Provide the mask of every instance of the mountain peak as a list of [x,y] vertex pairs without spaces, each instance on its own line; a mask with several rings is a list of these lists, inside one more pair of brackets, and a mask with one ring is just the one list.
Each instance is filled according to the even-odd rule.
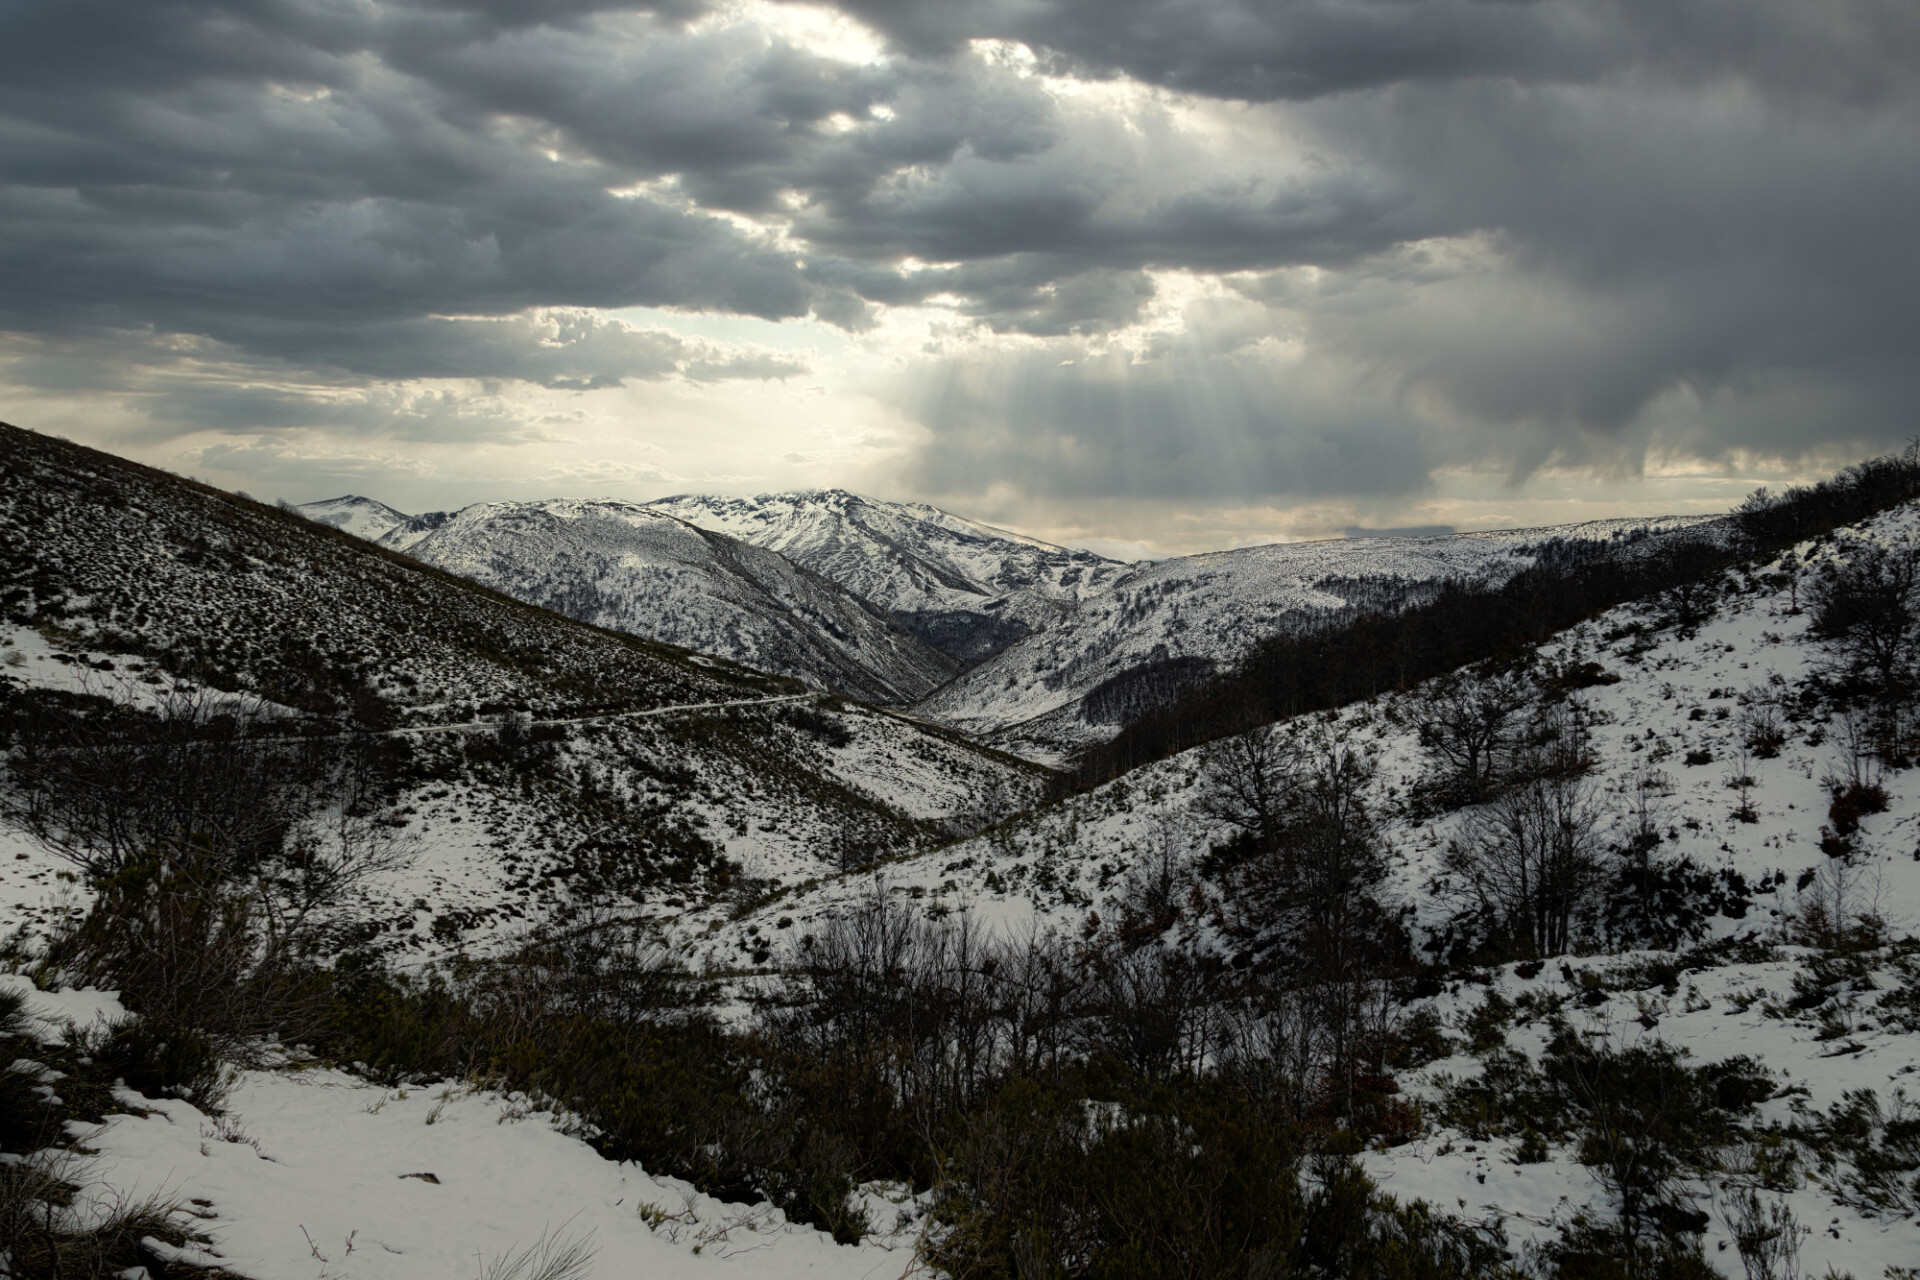
[[334,527],[354,536],[370,541],[376,541],[393,529],[407,522],[411,517],[379,501],[359,495],[349,495],[296,505],[295,510],[309,520]]

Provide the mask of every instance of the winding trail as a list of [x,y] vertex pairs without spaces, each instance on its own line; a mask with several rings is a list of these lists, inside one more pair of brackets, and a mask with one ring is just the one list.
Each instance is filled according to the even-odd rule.
[[[812,692],[799,694],[779,695],[761,698],[675,705],[631,711],[601,713],[587,716],[525,721],[522,728],[561,727],[630,718],[644,718],[678,713],[803,701],[819,695]],[[381,736],[395,736],[447,732],[497,731],[507,722],[481,720],[432,725],[405,726],[375,732]]]

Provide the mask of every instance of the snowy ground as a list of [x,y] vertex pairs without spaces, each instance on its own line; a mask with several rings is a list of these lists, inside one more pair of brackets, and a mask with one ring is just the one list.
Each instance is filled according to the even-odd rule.
[[[152,1114],[114,1116],[81,1136],[99,1155],[88,1168],[94,1192],[138,1199],[154,1192],[197,1211],[194,1228],[212,1237],[210,1262],[259,1280],[394,1280],[485,1275],[488,1264],[544,1245],[584,1240],[595,1252],[589,1275],[691,1280],[816,1277],[822,1280],[894,1280],[912,1267],[915,1226],[883,1213],[871,1214],[880,1231],[862,1246],[840,1246],[813,1228],[788,1223],[777,1208],[720,1203],[675,1180],[652,1178],[635,1165],[608,1162],[546,1113],[528,1111],[522,1099],[456,1086],[411,1090],[382,1089],[332,1070],[243,1072],[220,1119],[208,1117],[186,1102],[124,1095],[129,1104]],[[117,1000],[97,992],[34,993],[30,1011],[55,1022],[120,1016]],[[26,988],[23,979],[0,976],[0,987]]]
[[[1685,1050],[1701,1065],[1742,1054],[1762,1061],[1792,1093],[1762,1105],[1756,1122],[1789,1124],[1795,1116],[1829,1110],[1852,1090],[1873,1089],[1883,1098],[1904,1085],[1911,1093],[1920,1082],[1920,1038],[1861,1018],[1849,1036],[1824,1040],[1814,1019],[1771,1016],[1766,1005],[1790,994],[1803,955],[1789,948],[1779,961],[1704,969],[1685,975],[1673,997],[1656,988],[1615,993],[1605,1004],[1580,1010],[1569,1019],[1575,1028],[1626,1045],[1657,1040]],[[1564,1147],[1543,1162],[1519,1164],[1512,1140],[1474,1141],[1456,1132],[1437,1128],[1405,1146],[1365,1154],[1363,1164],[1384,1190],[1404,1199],[1419,1199],[1472,1218],[1501,1221],[1515,1244],[1553,1234],[1577,1209],[1607,1203],[1601,1188]],[[1822,1275],[1830,1265],[1865,1280],[1920,1259],[1920,1222],[1910,1217],[1871,1217],[1836,1199],[1830,1188],[1811,1178],[1784,1198],[1801,1223],[1813,1228],[1801,1251],[1806,1274]],[[1452,1021],[1496,990],[1509,1000],[1575,995],[1576,987],[1551,965],[1530,981],[1505,968],[1485,987],[1468,984],[1435,1000],[1435,1007]],[[1712,1221],[1704,1242],[1708,1258],[1729,1278],[1744,1274],[1727,1231],[1725,1187],[1709,1182],[1697,1188]],[[1479,1062],[1464,1051],[1399,1079],[1410,1100],[1432,1101],[1440,1078],[1473,1076]],[[1538,1021],[1510,1032],[1508,1046],[1536,1056],[1548,1037]],[[1629,955],[1571,962],[1573,972],[1621,970],[1641,957]]]

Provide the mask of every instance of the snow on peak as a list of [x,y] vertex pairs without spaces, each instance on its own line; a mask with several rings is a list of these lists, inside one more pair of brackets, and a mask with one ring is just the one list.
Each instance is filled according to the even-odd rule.
[[1103,591],[1130,566],[1086,551],[1072,550],[957,516],[927,504],[873,500],[841,490],[814,490],[736,498],[684,495],[649,504],[688,522],[768,548],[836,582],[891,615],[935,647],[963,663],[979,662],[1023,634],[1044,627],[1074,602]]
[[889,618],[831,581],[772,551],[683,521],[665,509],[604,498],[480,503],[437,518],[432,529],[403,531],[408,555],[519,598],[587,622],[725,657],[881,703],[912,701],[951,677],[955,664]]
[[407,523],[411,517],[376,500],[357,495],[345,495],[340,497],[300,504],[294,508],[303,516],[317,523],[326,524],[368,541],[379,541],[392,530]]

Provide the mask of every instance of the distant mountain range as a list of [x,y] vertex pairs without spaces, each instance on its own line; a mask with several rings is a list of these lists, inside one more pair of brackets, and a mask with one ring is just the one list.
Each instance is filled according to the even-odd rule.
[[1051,625],[1124,573],[1128,565],[970,521],[927,505],[881,502],[835,489],[741,499],[679,495],[647,504],[572,500],[476,504],[460,510],[410,516],[372,499],[351,495],[301,506],[302,515],[569,616],[718,655],[888,705],[910,705],[1021,637]]
[[1058,621],[1082,599],[1105,592],[1130,566],[1086,551],[1068,549],[960,517],[926,504],[877,501],[836,489],[735,498],[687,495],[661,499],[648,505],[691,523],[776,551],[884,609],[918,635],[965,666],[975,665],[1021,637]]
[[660,509],[613,501],[555,500],[475,504],[443,518],[405,522],[386,532],[381,543],[427,563],[573,618],[728,658],[878,703],[907,705],[939,687],[958,671],[959,663],[844,587],[773,551],[689,524]]
[[1617,543],[1699,523],[1692,519],[1614,520],[1513,532],[1358,538],[1264,546],[1130,564],[1040,541],[922,504],[881,501],[832,488],[743,498],[680,495],[645,504],[568,500],[479,504],[454,512],[408,516],[371,499],[349,496],[302,506],[308,516],[568,616],[684,646],[925,715],[1032,758],[1055,761],[1110,735],[1132,715],[1237,661],[1263,637],[1326,623],[1359,610],[1396,610],[1428,599],[1447,582],[1495,584],[1547,555]]

